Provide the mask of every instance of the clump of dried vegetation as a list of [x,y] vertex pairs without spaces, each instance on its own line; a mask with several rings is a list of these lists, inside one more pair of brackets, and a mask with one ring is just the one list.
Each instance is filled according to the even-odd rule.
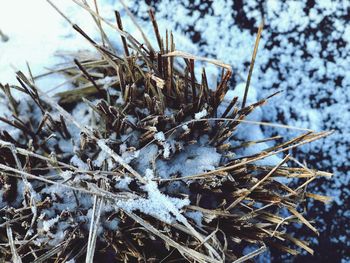
[[[51,97],[37,87],[33,76],[27,77],[21,72],[17,72],[18,85],[0,85],[12,114],[0,120],[18,131],[15,136],[4,130],[0,130],[0,186],[2,198],[0,233],[0,254],[2,259],[17,262],[65,262],[69,260],[92,262],[94,257],[97,262],[166,262],[179,261],[202,262],[244,262],[265,251],[267,247],[274,247],[295,255],[302,249],[313,253],[307,242],[293,236],[293,225],[301,224],[318,234],[312,222],[308,221],[302,208],[307,198],[325,202],[329,199],[307,191],[308,184],[319,176],[331,176],[327,173],[310,169],[287,153],[299,146],[327,136],[331,133],[307,131],[289,141],[279,137],[263,139],[275,142],[275,146],[254,155],[234,158],[236,149],[253,145],[262,141],[249,141],[233,147],[230,141],[235,140],[235,131],[239,125],[253,125],[245,120],[246,116],[266,102],[268,98],[246,106],[246,97],[262,28],[260,28],[255,47],[243,102],[235,96],[221,115],[218,110],[229,87],[228,83],[232,73],[231,67],[218,61],[195,56],[176,50],[172,34],[166,33],[164,40],[160,35],[154,13],[149,11],[158,45],[158,51],[153,48],[145,35],[142,44],[123,30],[120,14],[116,12],[116,26],[105,20],[85,3],[74,1],[90,13],[100,28],[103,44],[96,43],[77,24],[72,24],[73,28],[95,47],[99,57],[77,60],[72,65],[53,71],[65,74],[76,87]],[[212,170],[188,176],[170,173],[168,178],[157,177],[156,160],[152,160],[153,176],[149,176],[121,157],[121,144],[127,145],[126,151],[132,154],[153,144],[157,145],[159,153],[156,158],[170,161],[189,146],[195,144],[204,136],[208,137],[208,145],[215,148],[222,156],[219,166]],[[164,220],[141,209],[128,209],[126,204],[149,198],[152,193],[146,189],[151,185],[158,196],[159,207],[166,209],[173,220]],[[197,61],[211,63],[222,68],[222,75],[216,87],[209,87],[204,67],[199,80],[195,75]],[[123,54],[117,54],[101,27],[102,22],[112,26],[121,36]],[[276,154],[286,155],[277,166],[257,165],[257,161]],[[159,131],[173,140],[177,149],[167,154],[165,143],[154,138]],[[89,112],[85,117],[88,121],[75,118],[72,113],[79,102],[84,104]],[[62,141],[75,143],[70,139],[79,133],[80,143],[68,151]],[[74,210],[64,208],[66,192],[73,194],[70,202],[75,204]],[[11,95],[13,88],[28,96],[29,100],[19,100]],[[167,197],[190,201],[179,209]],[[111,229],[99,226],[116,219],[119,227]],[[138,135],[138,142],[122,138],[133,133]],[[296,183],[293,188],[282,182],[280,176]],[[85,166],[78,165],[70,160],[76,154]],[[102,153],[111,158],[110,162],[97,160]],[[206,110],[206,118],[195,118],[195,114]],[[191,213],[201,214],[201,223],[196,222]],[[246,247],[257,247],[253,252],[243,255]],[[117,187],[124,178],[128,178],[126,187]],[[86,198],[91,199],[90,206],[83,204]],[[90,217],[87,221],[76,219],[80,216]],[[55,215],[49,216],[47,211],[55,211]],[[169,185],[178,185],[169,192]],[[48,192],[54,187],[58,190],[54,193]],[[106,88],[106,76],[110,81]],[[270,125],[265,122],[256,125]]]

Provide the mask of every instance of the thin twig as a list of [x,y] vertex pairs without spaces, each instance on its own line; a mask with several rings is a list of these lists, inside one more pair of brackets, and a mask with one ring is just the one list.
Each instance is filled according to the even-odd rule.
[[246,103],[249,87],[252,74],[254,66],[257,53],[258,49],[259,42],[261,37],[262,29],[263,31],[264,24],[262,21],[259,27],[257,37],[255,43],[254,49],[251,61],[248,75],[245,88],[244,96],[242,102],[242,109],[244,108]]

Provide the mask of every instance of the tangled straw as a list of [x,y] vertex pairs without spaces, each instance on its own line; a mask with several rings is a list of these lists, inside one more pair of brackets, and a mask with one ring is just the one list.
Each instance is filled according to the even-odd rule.
[[[173,35],[166,33],[165,40],[161,37],[154,13],[149,11],[159,50],[154,49],[138,24],[146,46],[124,31],[119,13],[115,12],[117,24],[112,24],[100,16],[95,1],[95,11],[84,1],[73,0],[93,17],[100,31],[102,44],[98,44],[77,25],[72,23],[54,4],[50,2],[95,49],[99,55],[55,70],[45,75],[60,72],[77,88],[58,93],[52,98],[35,85],[36,78],[27,78],[21,71],[17,72],[18,86],[0,85],[13,116],[0,118],[7,126],[18,131],[15,136],[4,129],[0,131],[0,191],[2,199],[0,233],[1,259],[17,262],[66,262],[73,259],[91,262],[99,255],[104,254],[114,263],[134,260],[152,262],[183,260],[202,262],[243,262],[260,254],[271,246],[292,254],[298,254],[297,246],[313,254],[307,242],[293,236],[293,223],[303,224],[316,234],[317,230],[300,208],[308,197],[327,203],[328,198],[307,191],[308,184],[320,176],[332,176],[329,173],[313,170],[300,163],[287,153],[292,149],[329,135],[332,132],[316,132],[282,125],[244,120],[248,115],[274,95],[250,105],[245,106],[249,83],[242,104],[236,96],[224,103],[229,87],[229,79],[233,73],[230,66],[219,61],[192,55],[176,50]],[[237,145],[235,134],[238,126],[265,125],[303,130],[303,134],[289,140],[277,136],[256,141],[244,141]],[[216,87],[209,86],[204,67],[199,81],[195,66],[197,61],[213,64],[223,70]],[[104,23],[114,28],[120,35],[124,55],[118,55],[102,28]],[[268,141],[276,144],[253,155],[237,157],[236,153],[243,149]],[[261,165],[258,161],[279,154],[286,154],[276,166]],[[188,174],[178,167],[180,158],[185,158],[184,166],[193,160],[196,173]],[[215,156],[203,166],[195,162],[208,150]],[[19,100],[11,94],[14,88],[26,95],[29,99]],[[258,246],[256,250],[248,254],[242,254],[245,248]],[[252,62],[258,49],[256,44]],[[294,181],[293,185],[287,184],[286,180]],[[253,66],[247,79],[250,80]],[[300,167],[291,167],[292,162]]]

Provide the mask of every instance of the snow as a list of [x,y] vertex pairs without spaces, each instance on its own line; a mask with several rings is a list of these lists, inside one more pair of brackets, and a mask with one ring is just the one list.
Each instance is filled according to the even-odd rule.
[[88,165],[84,162],[76,155],[74,155],[71,159],[70,161],[73,165],[82,170],[89,170]]
[[183,199],[170,197],[163,194],[159,191],[157,183],[153,181],[154,175],[153,171],[149,169],[146,169],[144,178],[147,180],[147,183],[142,187],[148,194],[147,198],[138,198],[131,200],[124,201],[122,200],[117,200],[114,202],[117,208],[120,208],[127,212],[131,212],[136,210],[150,215],[163,221],[167,223],[172,223],[177,219],[178,210],[189,204],[190,202],[187,198]]
[[[45,68],[64,61],[55,55],[59,46],[61,51],[65,50],[70,51],[74,49],[87,49],[83,40],[79,37],[71,35],[70,29],[68,32],[66,22],[59,17],[54,9],[49,6],[47,2],[38,0],[32,1],[11,0],[11,1],[2,2],[2,7],[0,11],[0,21],[1,29],[10,39],[6,42],[0,42],[0,47],[1,51],[0,58],[0,78],[2,82],[16,82],[11,65],[17,69],[26,70],[26,61],[30,64],[31,70],[36,74],[43,72]],[[71,5],[70,1],[63,0],[62,5],[65,10],[69,9],[73,9],[70,13],[78,9]],[[57,83],[65,79],[62,77],[52,80]],[[17,22],[22,20],[22,24]],[[40,15],[37,14],[40,10]],[[51,81],[51,87],[53,86]]]
[[159,176],[163,178],[167,178],[172,175],[176,175],[187,176],[201,173],[213,170],[220,165],[221,155],[217,152],[215,147],[206,146],[206,142],[202,142],[194,145],[187,146],[186,151],[180,153],[176,155],[169,161],[163,160],[157,160],[156,162],[157,172]]
[[105,160],[110,159],[110,157],[106,152],[102,151],[99,152],[101,153],[99,153],[97,158],[93,161],[94,166],[99,167],[101,167],[104,161],[107,161]]
[[42,227],[43,231],[48,232],[49,232],[51,227],[56,223],[58,222],[59,218],[59,216],[56,216],[56,217],[49,220],[48,220],[42,222],[43,228]]
[[125,177],[123,178],[118,180],[116,184],[116,186],[118,189],[125,190],[130,190],[129,187],[129,185],[132,180],[133,179],[129,177]]
[[[176,218],[170,214],[170,209],[166,206],[163,205],[163,202],[170,203],[174,205],[178,210],[185,206],[189,204],[189,199],[183,199],[183,200],[176,198],[172,198],[157,194],[152,194],[147,198],[141,198],[130,201],[116,201],[114,205],[115,205],[116,209],[122,209],[127,212],[139,211],[146,214],[150,215],[162,221],[170,224],[175,222]],[[151,194],[149,193],[156,189],[154,187],[147,190],[151,191],[147,193]]]
[[188,211],[190,212],[186,212],[186,216],[188,216],[188,217],[193,219],[197,226],[202,227],[202,223],[203,215],[201,212],[197,211]]
[[189,131],[189,129],[188,125],[183,125],[182,128],[184,131]]
[[203,109],[203,110],[197,113],[195,113],[195,119],[198,120],[204,118],[208,114],[206,109]]
[[60,173],[60,175],[64,180],[68,180],[72,178],[73,174],[71,171],[62,171],[64,172]]
[[141,173],[151,166],[152,162],[156,159],[159,150],[157,145],[153,144],[150,145],[145,147],[143,147],[140,151],[140,156],[143,158],[138,158],[135,163],[136,170],[140,173]]
[[119,220],[115,219],[109,221],[105,221],[104,223],[104,226],[108,229],[114,231],[116,231],[118,228]]
[[165,141],[165,136],[163,132],[159,132],[155,134],[154,137],[155,139],[161,142]]
[[126,163],[130,163],[133,160],[139,157],[139,151],[131,150],[132,151],[127,151],[123,152],[121,156],[122,156],[123,160],[125,160]]

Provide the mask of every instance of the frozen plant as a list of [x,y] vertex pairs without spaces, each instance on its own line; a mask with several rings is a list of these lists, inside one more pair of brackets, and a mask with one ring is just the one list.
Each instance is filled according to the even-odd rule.
[[[291,254],[299,253],[295,246],[313,253],[307,242],[293,236],[294,223],[303,224],[317,234],[317,230],[308,220],[301,206],[308,197],[327,202],[328,198],[314,194],[307,189],[308,183],[320,176],[331,176],[327,173],[311,169],[297,161],[287,152],[299,146],[327,136],[332,132],[316,132],[308,130],[296,138],[285,140],[280,137],[246,141],[237,135],[237,128],[246,133],[255,133],[250,125],[270,125],[246,120],[247,116],[267,102],[270,97],[247,105],[250,80],[262,28],[260,28],[253,54],[252,62],[242,103],[230,90],[229,81],[232,74],[231,66],[216,60],[196,56],[176,50],[173,35],[167,32],[162,39],[154,14],[150,12],[158,47],[154,48],[141,28],[142,43],[124,30],[118,11],[116,25],[103,18],[85,2],[75,1],[91,15],[101,32],[102,44],[92,39],[75,23],[72,27],[96,48],[96,54],[82,60],[75,58],[74,63],[58,69],[75,87],[51,97],[36,86],[36,77],[17,72],[18,85],[0,84],[3,94],[1,98],[10,113],[0,118],[6,125],[0,132],[0,149],[1,237],[1,256],[5,260],[36,262],[93,260],[94,256],[105,253],[112,262],[177,260],[182,259],[199,262],[245,261],[261,253],[271,245]],[[198,73],[195,66],[199,61],[215,65],[222,71],[215,86],[210,86],[205,69]],[[102,24],[112,27],[121,37],[122,51],[118,53],[103,29]],[[243,253],[252,243],[261,247],[247,255]],[[269,165],[260,161],[276,155],[275,163]],[[14,89],[22,93],[25,98],[20,100],[11,94]],[[249,155],[248,147],[255,147],[260,150]],[[271,143],[262,149],[257,146],[267,142]],[[296,187],[289,187],[289,181],[295,181]]]

